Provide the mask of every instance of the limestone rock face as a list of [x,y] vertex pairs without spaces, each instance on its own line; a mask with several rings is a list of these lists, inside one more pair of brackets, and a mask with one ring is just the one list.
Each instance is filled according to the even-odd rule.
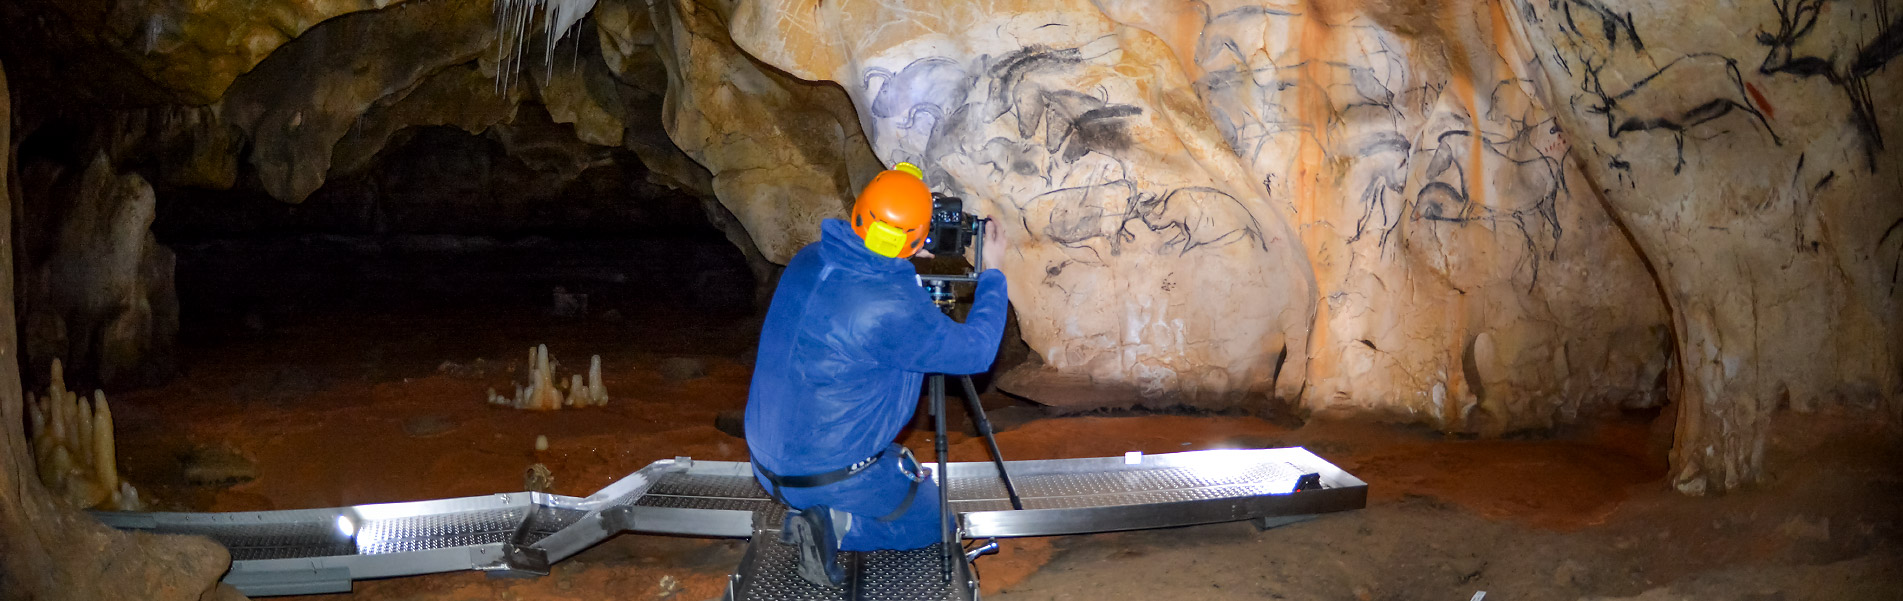
[[385,8],[404,0],[289,0],[266,2],[226,0],[183,2],[152,2],[144,0],[26,0],[14,9],[53,30],[53,41],[80,31],[95,56],[129,65],[143,81],[160,86],[181,100],[195,104],[208,103],[222,96],[229,85],[281,46],[321,22],[347,13]]
[[28,335],[24,349],[28,366],[49,368],[56,358],[85,371],[73,370],[75,379],[107,386],[149,384],[168,376],[173,367],[178,311],[172,275],[174,259],[170,250],[158,244],[150,231],[156,203],[151,186],[138,174],[118,174],[102,153],[82,172],[47,180],[32,188],[42,200],[25,205],[50,236],[25,241],[43,250],[43,257],[29,271],[25,301],[29,311],[24,322]]
[[[742,48],[798,76],[833,80],[849,89],[881,157],[926,163],[931,184],[966,195],[1008,227],[1014,252],[1005,267],[1024,333],[1043,365],[1004,382],[1034,398],[1076,402],[1229,405],[1249,396],[1276,393],[1313,409],[1396,412],[1452,430],[1492,431],[1549,425],[1586,406],[1652,391],[1665,369],[1664,311],[1641,264],[1567,157],[1570,148],[1541,102],[1494,51],[1490,21],[1405,13],[1372,2],[1290,6],[1241,3],[1072,2],[1021,6],[985,14],[922,2],[759,2],[742,3],[732,29]],[[1445,15],[1486,16],[1485,4],[1448,2],[1434,9]],[[1124,398],[1101,396],[1105,386],[1125,389]],[[1088,394],[1062,394],[1079,383],[1092,386]]]
[[[372,12],[347,15],[314,30],[262,61],[254,72],[236,81],[222,102],[224,116],[245,132],[252,143],[248,161],[255,166],[264,189],[279,200],[297,203],[321,186],[330,170],[334,148],[351,133],[353,124],[381,100],[398,100],[428,76],[448,66],[471,62],[492,53],[495,35],[492,10],[488,2],[447,2],[410,5],[391,13]],[[441,113],[455,113],[462,108],[489,113],[489,102],[440,106]],[[437,117],[442,122],[461,121],[452,117]]]
[[825,4],[753,2],[738,8],[732,31],[742,48],[795,75],[837,81],[851,94],[875,151],[888,162],[911,161],[927,169],[927,182],[997,220],[1013,244],[1004,266],[1026,340],[1053,376],[1033,398],[1105,404],[1151,399],[1219,406],[1274,389],[1278,370],[1301,380],[1316,300],[1314,276],[1287,216],[1266,209],[1268,191],[1222,148],[1168,48],[1148,35],[1110,20],[1086,2],[1026,5],[982,15],[950,4],[853,2]]
[[[226,549],[202,537],[157,536],[114,531],[95,519],[55,500],[38,482],[25,435],[24,396],[16,360],[0,364],[0,549],[0,599],[93,599],[126,598],[178,600],[243,598],[217,581],[230,564]],[[15,313],[14,262],[16,243],[0,244],[0,349],[18,348]],[[0,141],[0,178],[0,205],[13,206],[8,198],[17,188],[9,181],[13,172],[10,97],[4,70],[0,70]],[[0,232],[13,232],[13,210],[0,211]]]
[[[739,50],[727,36],[728,16],[714,5],[677,0],[649,3],[654,45],[668,74],[667,97],[662,120],[671,139],[682,151],[712,172],[712,191],[743,226],[766,259],[783,264],[803,245],[817,240],[820,220],[844,216],[859,188],[882,168],[866,143],[851,102],[837,86],[796,80],[757,62]],[[602,0],[597,11],[623,11],[632,0]],[[629,32],[621,37],[632,40],[646,39],[642,32]]]
[[1903,50],[1903,21],[1882,2],[1797,0],[1718,7],[1611,0],[1510,4],[1501,16],[1513,35],[1502,49],[1516,53],[1534,87],[1543,91],[1585,172],[1653,267],[1672,312],[1680,421],[1673,462],[1677,487],[1688,492],[1729,489],[1753,482],[1760,473],[1770,414],[1782,404],[1803,410],[1826,400],[1895,398],[1903,368],[1903,300],[1898,294],[1898,266],[1903,263],[1903,203],[1896,202],[1903,157],[1884,137],[1898,134],[1900,70],[1888,66]]
[[[602,0],[548,62],[535,42],[520,74],[497,67],[493,4],[385,0],[205,2],[174,6],[131,0],[0,3],[0,16],[62,19],[169,93],[212,103],[117,118],[99,142],[117,173],[159,154],[154,183],[229,188],[251,169],[269,194],[292,203],[365,164],[416,126],[453,126],[488,137],[559,182],[621,147],[640,156],[651,180],[698,194],[711,221],[746,252],[762,284],[883,166],[906,160],[925,166],[929,184],[995,219],[1013,245],[1003,266],[1031,359],[999,380],[1004,388],[1053,405],[1257,407],[1273,396],[1318,413],[1381,413],[1454,431],[1488,433],[1548,426],[1605,406],[1679,400],[1678,485],[1687,492],[1733,488],[1756,478],[1768,414],[1780,405],[1896,397],[1903,388],[1903,308],[1895,288],[1903,263],[1903,204],[1896,201],[1897,72],[1886,67],[1903,49],[1903,31],[1884,0],[1805,0],[1719,7],[1630,0],[1253,2],[1242,0],[1067,0],[978,4],[919,0]],[[27,182],[63,181],[59,167],[27,166]]]

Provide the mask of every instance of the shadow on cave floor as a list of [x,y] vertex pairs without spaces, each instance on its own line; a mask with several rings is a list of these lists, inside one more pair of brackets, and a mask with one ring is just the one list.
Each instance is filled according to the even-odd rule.
[[[523,489],[525,468],[541,462],[554,474],[553,493],[584,495],[654,460],[683,455],[712,460],[744,460],[744,442],[715,428],[717,416],[744,407],[757,322],[748,309],[705,311],[718,302],[657,284],[661,279],[586,275],[613,260],[549,260],[505,247],[483,260],[520,263],[495,268],[539,274],[484,282],[489,267],[446,268],[439,261],[339,264],[323,280],[300,268],[241,281],[237,268],[179,274],[187,314],[182,378],[163,387],[115,396],[125,476],[167,509],[217,511],[301,508],[473,495]],[[1003,553],[978,562],[988,599],[1471,599],[1567,599],[1645,595],[1647,599],[1893,599],[1899,575],[1903,443],[1860,416],[1782,414],[1768,454],[1774,480],[1756,490],[1715,498],[1687,498],[1668,491],[1657,437],[1647,415],[1610,416],[1539,439],[1467,440],[1389,424],[1314,421],[1297,428],[1240,415],[1143,414],[1054,417],[1026,411],[998,438],[1014,460],[1238,447],[1304,445],[1371,483],[1370,508],[1260,532],[1245,524],[1005,541]],[[743,550],[740,542],[623,535],[555,567],[551,577],[493,581],[471,572],[360,583],[347,599],[706,599],[716,597]],[[612,402],[604,407],[533,413],[487,405],[486,390],[510,391],[514,368],[537,343],[547,343],[566,375],[600,353]],[[554,284],[590,294],[589,316],[565,318],[547,315]],[[982,442],[954,432],[953,460],[983,459]],[[193,300],[192,286],[250,286],[246,291]],[[641,257],[642,248],[600,248],[568,257]],[[904,441],[928,457],[930,438],[915,432]],[[534,450],[536,436],[548,437],[548,450]],[[987,406],[1012,407],[987,395]]]

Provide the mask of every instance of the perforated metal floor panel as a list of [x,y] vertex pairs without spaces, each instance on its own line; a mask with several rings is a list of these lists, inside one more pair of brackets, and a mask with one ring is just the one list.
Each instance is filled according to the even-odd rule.
[[975,583],[961,554],[954,563],[954,570],[949,580],[945,579],[942,555],[933,547],[908,551],[842,552],[837,557],[848,575],[845,584],[839,587],[823,587],[808,582],[797,575],[797,552],[793,546],[778,542],[770,531],[754,537],[726,595],[727,601],[938,601],[972,599]]
[[[348,591],[353,580],[471,569],[497,573],[546,574],[549,566],[621,532],[736,538],[778,528],[783,510],[754,482],[748,463],[679,459],[658,461],[585,498],[522,492],[452,499],[321,509],[233,513],[95,513],[104,523],[124,529],[207,536],[230,548],[234,562],[226,581],[251,597]],[[1109,458],[1014,461],[1006,463],[1026,509],[1012,511],[993,463],[952,463],[946,469],[953,507],[966,538],[1034,536],[1151,528],[1352,510],[1365,506],[1366,484],[1304,449],[1279,449],[1207,451]],[[1316,475],[1319,488],[1295,491],[1296,481],[1307,473]]]

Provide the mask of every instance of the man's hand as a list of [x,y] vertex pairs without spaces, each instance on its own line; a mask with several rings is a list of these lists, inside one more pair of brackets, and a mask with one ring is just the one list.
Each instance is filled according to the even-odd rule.
[[1003,230],[1002,224],[995,219],[986,224],[981,258],[986,269],[997,269],[1001,267],[1007,245]]

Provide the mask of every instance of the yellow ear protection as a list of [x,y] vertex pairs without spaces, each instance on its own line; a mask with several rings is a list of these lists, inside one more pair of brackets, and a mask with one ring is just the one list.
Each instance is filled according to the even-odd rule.
[[870,251],[885,257],[902,258],[912,256],[923,243],[933,207],[930,189],[921,181],[922,170],[909,163],[900,163],[892,169],[878,174],[860,193],[851,212],[851,225]]
[[876,221],[867,228],[865,239],[867,248],[880,255],[888,257],[898,257],[908,246],[907,235],[905,231],[883,221]]

